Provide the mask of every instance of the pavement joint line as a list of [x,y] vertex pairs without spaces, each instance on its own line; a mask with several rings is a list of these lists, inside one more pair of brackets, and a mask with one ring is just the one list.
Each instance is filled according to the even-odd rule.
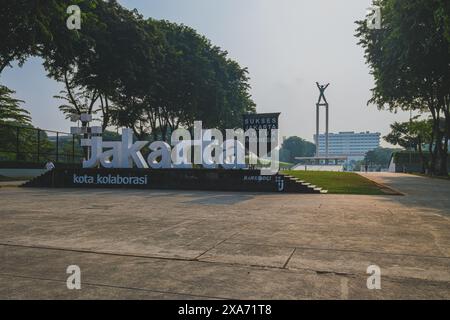
[[[349,277],[352,276],[354,277],[359,275],[361,274],[356,273],[342,272],[338,272],[330,270],[316,270],[305,268],[302,269],[314,271],[318,274],[331,274],[339,276]],[[366,273],[361,273],[365,276],[366,276]],[[407,278],[406,276],[405,278]]]
[[[214,296],[200,295],[158,290],[152,289],[133,287],[119,286],[97,283],[83,282],[84,285],[102,287],[114,288],[119,289],[141,291],[165,294],[171,294],[204,298],[226,300],[230,300],[234,298]],[[289,271],[294,271],[298,270],[316,273],[318,276],[325,275],[331,275],[339,277],[350,278],[356,279],[360,278],[364,280],[367,278],[367,274],[363,273],[360,274],[356,273],[348,273],[323,270],[318,270],[307,268],[297,268],[295,269],[285,269]],[[443,283],[450,283],[450,281],[445,281],[422,279],[410,277],[390,276],[382,276],[390,282],[403,283],[406,281],[421,282],[433,286],[441,287]],[[3,276],[36,280],[58,282],[65,283],[66,281],[58,279],[54,279],[41,277],[37,277],[4,273],[0,273],[0,277]]]
[[288,269],[286,268],[291,259],[294,254],[296,250],[296,249],[295,247],[287,259],[283,266],[283,269]]
[[[152,289],[132,287],[120,286],[110,285],[98,283],[83,282],[83,286],[105,287],[110,288],[129,290],[140,291],[150,292],[164,294],[180,295],[184,296],[202,298],[212,299],[227,300],[231,300],[231,298],[219,297],[203,295],[190,294],[168,291],[156,290]],[[62,283],[66,283],[65,280],[46,278],[40,277],[35,277],[20,275],[0,273],[0,277],[6,277],[21,278],[33,280],[48,281]]]
[[346,249],[325,248],[317,247],[311,247],[291,246],[287,245],[287,246],[282,245],[270,244],[249,243],[233,242],[227,242],[233,244],[241,244],[257,246],[265,246],[283,248],[293,248],[301,250],[306,250],[329,251],[334,251],[349,252],[369,254],[389,255],[398,256],[403,256],[423,258],[433,258],[446,259],[450,260],[450,257],[442,256],[433,256],[413,254],[401,253],[380,252],[374,251],[365,251]]
[[43,246],[37,246],[17,244],[0,243],[0,246],[26,248],[31,249],[46,250],[63,251],[81,253],[92,254],[105,255],[138,258],[159,259],[164,260],[187,261],[195,261],[195,260],[187,258],[168,257],[143,255],[133,254],[119,253],[99,251],[81,249],[63,248],[59,247]]
[[122,257],[137,258],[145,259],[164,260],[169,261],[192,262],[208,264],[215,264],[229,266],[249,267],[253,268],[257,268],[261,270],[270,269],[275,269],[280,270],[291,271],[288,269],[284,269],[280,267],[275,266],[250,264],[236,263],[216,261],[200,260],[185,258],[169,257],[141,255],[107,252],[93,251],[89,250],[77,249],[63,248],[43,246],[34,246],[26,245],[10,244],[0,243],[0,246],[12,247],[16,247],[40,250],[49,250],[90,254],[105,255]]
[[200,262],[199,258],[208,252],[214,249],[223,243],[230,239],[234,236],[240,233],[241,232],[236,232],[229,237],[222,240],[217,243],[212,247],[208,249],[196,257],[193,259]]
[[[333,275],[341,277],[345,277],[358,278],[367,279],[368,274],[364,272],[359,273],[343,272],[338,272],[330,270],[317,270],[309,268],[295,268],[289,269],[286,270],[296,271],[294,270],[301,270],[310,272],[314,272],[319,275]],[[383,279],[386,279],[392,282],[401,283],[407,281],[421,282],[425,282],[430,285],[436,286],[440,286],[444,283],[450,283],[450,278],[448,281],[442,280],[434,280],[418,278],[410,277],[406,277],[390,275],[383,275]]]
[[[202,255],[226,241],[230,244],[260,246],[264,246],[280,248],[288,248],[302,250],[332,251],[349,252],[368,254],[374,254],[392,256],[402,256],[422,258],[431,258],[446,259],[450,260],[450,257],[440,256],[433,256],[412,254],[396,253],[369,251],[365,251],[346,249],[325,248],[311,247],[288,246],[268,244],[264,244],[248,243],[228,241],[231,237],[230,238],[223,240],[211,248],[207,250],[198,256],[193,258],[184,258],[156,256],[133,254],[119,253],[100,251],[56,247],[46,246],[35,246],[18,244],[8,243],[0,243],[0,246],[20,247],[24,248],[54,250],[63,251],[67,251],[83,253],[100,254],[118,256],[141,258],[159,259],[168,260],[188,261],[209,262],[204,260],[196,260]],[[266,266],[270,268],[280,268],[278,267]],[[267,267],[260,265],[256,265],[254,266]],[[242,266],[246,264],[238,264]]]
[[[356,273],[338,272],[330,270],[317,270],[309,268],[288,268],[282,267],[235,263],[229,263],[217,261],[197,260],[178,258],[174,258],[154,256],[131,255],[114,253],[89,251],[83,250],[61,248],[29,246],[13,244],[6,244],[0,243],[0,246],[10,246],[34,249],[62,251],[83,253],[90,254],[107,255],[123,257],[138,258],[162,260],[203,263],[208,264],[214,264],[230,266],[245,267],[255,268],[262,271],[267,270],[283,270],[289,272],[313,272],[319,275],[324,275],[329,274],[337,276],[345,276],[349,277],[362,276],[367,276],[363,273],[360,274]],[[388,276],[384,276],[384,278],[390,279],[396,282],[401,282],[406,280],[427,282],[428,283],[433,283],[437,286],[443,283],[450,283],[450,281],[443,281],[420,279],[410,277]],[[211,298],[226,299],[230,298],[211,297]],[[53,280],[44,278],[41,280]],[[300,248],[294,248],[294,251]],[[341,249],[336,251],[342,251]]]

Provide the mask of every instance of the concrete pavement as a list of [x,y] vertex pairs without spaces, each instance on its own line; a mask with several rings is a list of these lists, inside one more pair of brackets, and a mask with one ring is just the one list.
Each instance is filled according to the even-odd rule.
[[394,173],[389,173],[361,173],[361,175],[374,181],[381,184],[387,185],[403,193],[408,196],[397,199],[406,206],[414,207],[433,208],[445,215],[450,213],[450,180],[440,179],[408,174]]
[[[336,195],[270,194],[211,192],[163,191],[0,188],[0,299],[54,298],[69,299],[85,298],[186,299],[391,299],[450,298],[450,182],[407,175],[371,174],[371,179],[404,192],[406,196],[358,196]],[[82,290],[68,290],[66,286],[66,267],[77,264],[81,269]],[[376,264],[381,268],[381,290],[368,290],[367,285],[367,266]]]

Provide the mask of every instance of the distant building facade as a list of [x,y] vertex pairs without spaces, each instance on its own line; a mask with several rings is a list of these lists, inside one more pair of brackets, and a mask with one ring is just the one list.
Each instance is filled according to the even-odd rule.
[[[381,134],[379,133],[364,132],[356,133],[352,131],[350,132],[329,133],[329,156],[347,156],[349,161],[356,160],[363,160],[367,152],[380,147],[380,140]],[[319,134],[319,156],[325,156],[326,151],[325,144],[325,134]],[[314,139],[316,139],[316,135],[314,135]]]

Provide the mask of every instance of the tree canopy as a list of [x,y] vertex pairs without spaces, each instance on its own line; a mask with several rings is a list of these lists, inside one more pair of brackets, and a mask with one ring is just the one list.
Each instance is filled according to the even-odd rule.
[[418,151],[426,144],[432,144],[432,120],[426,119],[422,120],[418,120],[418,116],[410,120],[412,121],[402,122],[396,122],[391,125],[391,132],[383,138],[387,141],[387,142],[407,149]]
[[434,165],[428,161],[428,159],[424,153],[424,148],[428,146],[429,155],[433,150],[433,119],[425,119],[419,120],[417,115],[409,121],[400,123],[396,122],[391,125],[391,132],[383,138],[391,144],[400,146],[408,150],[413,150],[419,153],[422,164],[422,173]]
[[16,99],[12,96],[15,92],[0,84],[0,122],[6,122],[20,124],[22,125],[30,123],[31,119],[29,112],[22,108],[20,104],[24,102],[23,101]]
[[[250,96],[248,70],[229,58],[227,52],[216,46],[193,29],[184,25],[144,18],[137,10],[128,10],[114,0],[65,0],[59,1],[20,0],[7,2],[0,13],[0,34],[3,41],[0,45],[0,72],[14,60],[24,62],[28,56],[42,56],[48,76],[64,83],[66,89],[57,96],[62,102],[60,108],[65,113],[96,113],[104,129],[110,126],[126,126],[132,128],[138,137],[151,135],[166,139],[171,131],[181,126],[191,128],[195,120],[202,120],[206,126],[222,129],[240,126],[242,113],[255,112],[255,105]],[[82,22],[80,30],[69,30],[66,26],[68,5],[77,5],[81,8]]]
[[381,29],[369,29],[365,21],[357,21],[358,27],[356,35],[359,39],[359,43],[365,50],[365,56],[375,80],[375,86],[372,90],[372,97],[369,103],[373,103],[381,109],[398,110],[417,110],[431,114],[433,121],[433,131],[434,149],[432,153],[432,163],[431,172],[447,175],[447,168],[448,146],[450,122],[450,50],[449,25],[450,9],[447,1],[441,0],[375,0],[374,4],[380,6],[382,18]]
[[280,160],[291,163],[296,163],[296,157],[310,157],[314,156],[315,150],[315,144],[314,144],[299,137],[295,136],[291,136],[284,141],[281,148],[280,153]]
[[384,148],[380,148],[382,147],[375,149],[367,152],[363,161],[364,163],[369,164],[372,166],[378,166],[381,168],[386,168],[390,165],[389,164],[392,154],[398,149]]
[[146,28],[156,33],[157,41],[161,41],[154,65],[154,74],[146,73],[139,74],[136,78],[141,85],[137,87],[131,83],[125,83],[116,90],[113,99],[118,108],[115,119],[119,125],[125,125],[135,129],[136,135],[152,134],[166,140],[168,133],[176,129],[180,126],[191,128],[195,120],[202,120],[205,126],[222,129],[229,128],[235,128],[241,124],[241,114],[255,111],[255,106],[250,97],[247,70],[242,68],[235,62],[228,58],[226,52],[211,44],[209,40],[198,34],[193,28],[165,21],[157,21],[149,18],[146,22]]

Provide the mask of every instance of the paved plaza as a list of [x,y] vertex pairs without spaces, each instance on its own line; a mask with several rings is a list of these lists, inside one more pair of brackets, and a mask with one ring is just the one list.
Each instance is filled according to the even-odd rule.
[[[450,181],[399,174],[366,174],[371,179],[401,192],[404,196],[376,196],[322,195],[211,192],[86,189],[27,189],[2,185],[0,189],[0,299],[55,299],[166,299],[382,299],[450,299]],[[81,270],[81,290],[68,290],[66,284],[68,265],[78,265]],[[367,289],[367,268],[370,264],[381,267],[381,290]]]

